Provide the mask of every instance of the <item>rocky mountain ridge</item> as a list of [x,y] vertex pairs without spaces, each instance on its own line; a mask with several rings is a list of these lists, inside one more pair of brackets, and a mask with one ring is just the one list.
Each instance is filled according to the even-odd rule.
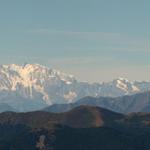
[[100,97],[100,96],[109,97],[115,97],[134,94],[140,92],[148,91],[150,88],[150,82],[131,82],[126,79],[122,78],[115,79],[111,82],[99,83],[93,83],[93,84],[86,82],[81,82],[77,80],[74,76],[63,73],[57,70],[53,69],[37,64],[26,64],[21,66],[14,64],[8,65],[0,65],[0,103],[5,103],[16,109],[20,111],[26,111],[35,110],[54,104],[67,103],[71,103],[77,101],[77,100],[87,96]]

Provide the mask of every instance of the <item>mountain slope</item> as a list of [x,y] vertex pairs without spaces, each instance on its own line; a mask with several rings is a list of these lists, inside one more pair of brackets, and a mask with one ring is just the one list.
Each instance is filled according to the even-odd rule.
[[126,79],[120,78],[116,79],[111,82],[101,83],[103,84],[97,83],[89,84],[91,83],[77,81],[72,75],[68,75],[59,71],[54,69],[50,69],[44,66],[37,64],[26,64],[22,66],[12,64],[8,65],[0,65],[0,103],[5,103],[18,110],[19,111],[31,111],[40,109],[53,104],[67,103],[71,103],[76,101],[86,96],[99,97],[99,96],[112,97],[116,97],[120,96],[129,95],[140,92],[147,91],[150,89],[150,82],[131,82]]
[[10,112],[0,113],[0,134],[1,132],[0,141],[0,149],[7,150],[11,149],[20,150],[28,150],[26,149],[35,150],[49,150],[47,149],[59,150],[63,149],[68,150],[95,150],[99,149],[112,150],[112,149],[119,150],[149,150],[150,146],[150,118],[150,113],[133,113],[128,115],[124,115],[120,114],[98,107],[80,106],[70,111],[65,113],[57,114],[45,112],[40,112],[16,113]]
[[[72,110],[71,111],[59,114],[44,112],[41,111],[24,113],[6,112],[0,114],[0,124],[7,124],[5,123],[14,124],[26,124],[32,127],[38,128],[41,127],[49,128],[49,125],[55,124],[59,124],[75,128],[82,128],[99,127],[112,125],[115,121],[123,117],[123,115],[118,113],[113,112],[102,108],[97,107],[81,106],[76,108],[75,108]],[[80,119],[79,117],[80,115]],[[34,117],[34,121],[33,119]]]
[[101,107],[83,105],[78,107],[77,107],[67,112],[63,113],[52,113],[40,111],[30,112],[24,113],[6,112],[0,113],[0,124],[7,124],[14,125],[12,124],[28,125],[28,127],[35,128],[43,128],[50,129],[54,127],[51,125],[60,125],[69,127],[74,128],[90,128],[105,127],[116,128],[124,126],[131,128],[131,127],[136,129],[138,127],[140,128],[145,127],[150,128],[150,113],[132,113],[125,115],[108,110]]
[[3,103],[1,103],[0,106],[0,112],[6,112],[7,111],[16,112],[18,111],[7,104]]
[[124,96],[115,98],[107,97],[101,97],[97,98],[91,97],[86,97],[81,99],[74,103],[68,104],[55,104],[51,106],[47,107],[44,109],[42,110],[50,112],[54,112],[58,113],[59,112],[63,112],[71,110],[71,109],[81,105],[98,106],[106,108],[114,111],[123,113],[138,112],[150,112],[150,92],[148,91],[149,92],[139,93],[134,95],[128,96]]

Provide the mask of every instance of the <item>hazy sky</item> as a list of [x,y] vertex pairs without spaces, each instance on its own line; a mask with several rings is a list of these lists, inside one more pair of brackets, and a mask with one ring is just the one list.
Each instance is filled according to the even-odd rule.
[[150,4],[150,0],[0,0],[0,64],[5,64],[14,63],[23,64],[24,62],[33,63],[38,63],[70,73],[75,75],[78,79],[91,82],[96,81],[111,80],[112,78],[116,78],[120,76],[131,79],[144,80],[150,80]]

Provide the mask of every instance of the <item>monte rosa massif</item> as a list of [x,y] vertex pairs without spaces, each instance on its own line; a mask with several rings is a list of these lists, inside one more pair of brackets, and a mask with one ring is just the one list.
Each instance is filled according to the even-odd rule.
[[8,107],[12,107],[12,109],[19,111],[31,111],[41,109],[50,105],[57,104],[73,103],[82,98],[87,96],[98,97],[117,97],[126,95],[130,95],[147,91],[149,91],[150,87],[150,82],[136,82],[138,81],[131,82],[126,79],[120,78],[116,79],[111,82],[99,83],[93,83],[93,84],[86,82],[81,82],[77,80],[74,76],[63,73],[57,70],[51,69],[47,67],[37,64],[26,64],[22,66],[14,64],[8,65],[1,65],[0,68],[0,108]]

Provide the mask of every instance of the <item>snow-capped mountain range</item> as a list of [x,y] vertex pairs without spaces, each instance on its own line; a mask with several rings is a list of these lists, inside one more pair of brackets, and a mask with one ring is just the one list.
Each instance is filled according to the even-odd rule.
[[47,67],[37,64],[26,64],[21,66],[14,64],[8,65],[1,65],[0,68],[0,104],[7,104],[11,106],[15,109],[22,111],[34,110],[42,108],[48,105],[51,105],[57,103],[69,103],[77,101],[77,100],[86,96],[91,96],[96,97],[103,96],[116,97],[126,95],[130,95],[135,93],[142,92],[150,90],[150,82],[131,82],[126,79],[120,78],[116,79],[111,82],[104,83],[100,84],[101,83],[97,83],[89,84],[91,83],[77,81],[74,76],[63,73],[57,70],[51,69]]

